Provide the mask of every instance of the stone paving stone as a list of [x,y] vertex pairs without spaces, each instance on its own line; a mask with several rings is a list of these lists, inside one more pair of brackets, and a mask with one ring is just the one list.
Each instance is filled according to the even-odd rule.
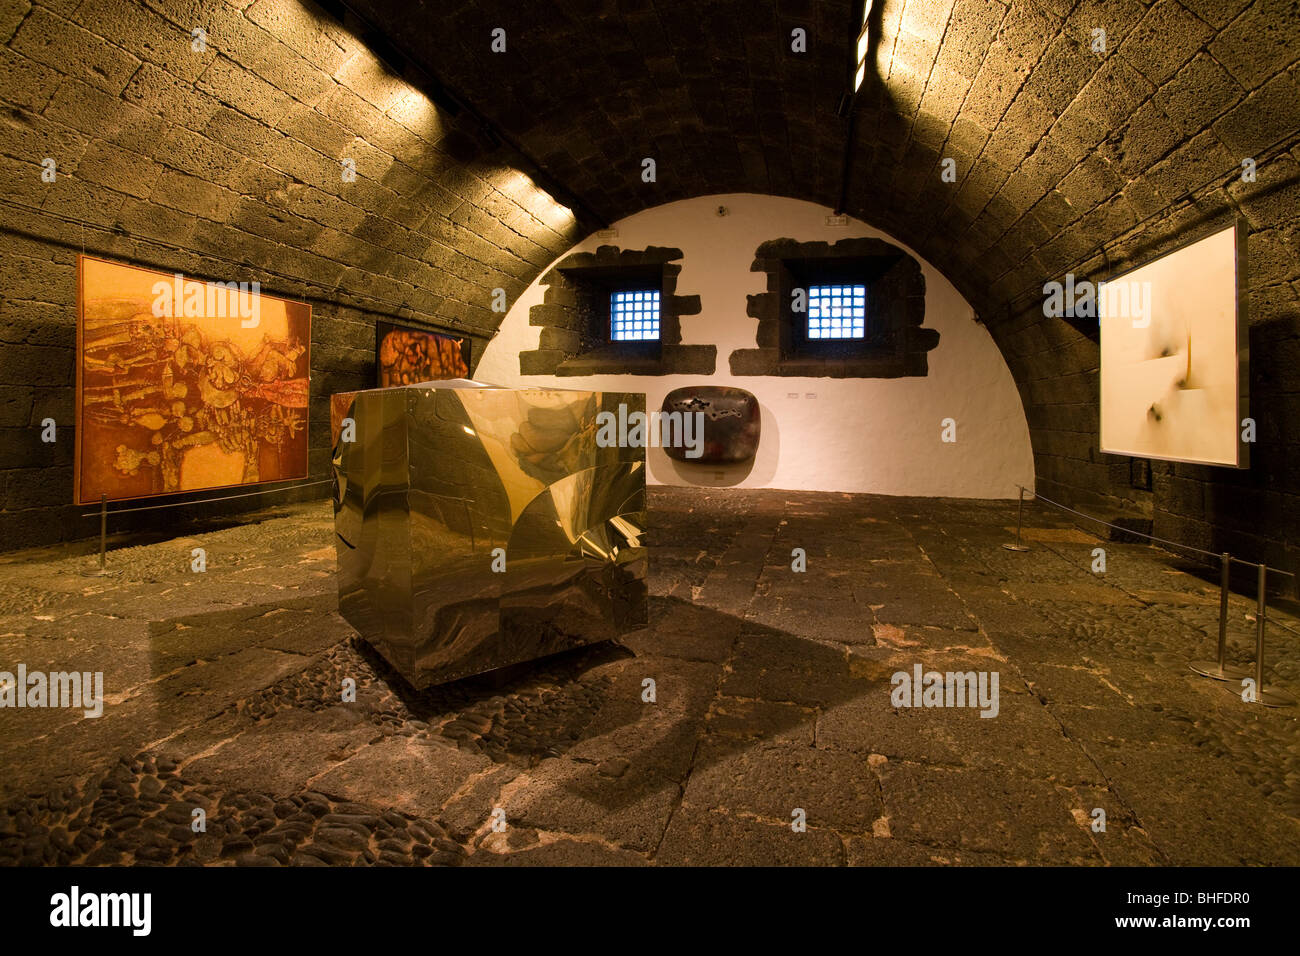
[[[7,793],[24,790],[44,774],[59,776],[84,774],[113,760],[119,753],[138,751],[143,743],[166,738],[224,708],[244,687],[271,681],[301,666],[303,659],[254,647],[220,658],[218,662],[191,667],[139,688],[128,700],[116,701],[110,696],[102,717],[95,719],[74,719],[60,722],[40,741],[40,761],[22,760],[0,782],[0,790]],[[105,694],[113,694],[112,673],[105,673]],[[19,725],[11,725],[6,732],[22,734]],[[19,736],[18,750],[26,746],[27,737]],[[11,737],[5,750],[15,745]]]
[[1050,780],[1058,784],[1099,783],[1103,780],[1102,774],[1076,742],[1067,737],[1052,714],[1035,699],[1022,695],[1004,694],[997,717],[983,718],[977,710],[957,708],[930,709],[920,712],[923,718],[933,722],[951,750],[960,755],[962,763],[970,766],[1007,769],[1031,778]]
[[316,712],[287,710],[266,721],[255,724],[209,755],[200,757],[187,765],[187,773],[197,780],[234,789],[256,790],[286,797],[306,789],[314,778],[329,774],[330,768],[362,749],[376,735],[374,727],[351,720],[342,708]]
[[1220,598],[1218,589],[1195,585],[1200,583],[1191,578],[1184,589],[1174,589],[1166,588],[1158,590],[1147,588],[1137,588],[1132,591],[1135,598],[1147,604],[1157,605],[1163,610],[1168,611],[1174,609],[1191,607],[1198,608],[1212,607],[1217,615]]
[[801,833],[794,832],[789,824],[779,825],[683,806],[674,816],[654,857],[654,862],[665,865],[708,866],[811,866],[844,865],[844,850],[840,838],[833,832],[812,827]]
[[472,776],[445,805],[438,819],[451,835],[462,842],[468,841],[472,835],[489,823],[491,813],[500,802],[499,798],[503,789],[524,772],[521,766],[506,764],[493,766]]
[[[1216,692],[1229,688],[1228,684],[1209,680],[1193,674],[1187,666],[1187,656],[1180,654],[1168,667],[1159,663],[1133,662],[1121,660],[1108,664],[1099,656],[1107,670],[1107,680],[1117,688],[1125,699],[1135,704],[1175,715],[1199,716],[1214,706]],[[1237,688],[1233,687],[1229,690],[1235,695]]]
[[1071,666],[1026,662],[1019,666],[1031,691],[1043,702],[1052,705],[1068,702],[1073,705],[1088,707],[1113,707],[1128,703],[1121,690],[1111,683],[1107,674],[1080,664]]
[[474,866],[538,866],[542,867],[573,866],[589,867],[593,866],[632,867],[649,865],[644,857],[626,850],[603,846],[594,842],[569,839],[559,839],[552,841],[505,852],[493,852],[481,849],[468,858],[465,865]]
[[758,817],[775,823],[788,823],[795,808],[804,809],[808,826],[867,833],[882,815],[878,778],[866,759],[858,755],[776,743],[742,743],[733,739],[709,738],[700,745],[683,799],[684,805]]
[[1145,707],[1122,702],[1104,707],[1081,707],[1058,703],[1051,706],[1051,712],[1064,728],[1067,735],[1091,750],[1091,745],[1110,743],[1131,743],[1139,745],[1154,743],[1187,745],[1193,741],[1193,729],[1191,723]]
[[[178,765],[194,760],[197,755],[207,752],[233,739],[249,728],[250,723],[247,717],[232,707],[178,731],[172,736],[156,745],[151,751],[158,759],[169,760]],[[355,726],[361,721],[345,716],[346,724],[341,724],[339,729],[344,729],[349,725]],[[329,725],[322,723],[321,730]]]
[[515,782],[517,786],[504,799],[503,807],[508,824],[573,834],[590,834],[627,849],[650,852],[657,845],[680,798],[680,787],[676,782],[632,766],[618,778],[601,773],[597,765],[566,757],[546,760]]
[[[1079,588],[1070,583],[1025,583],[1009,581],[1005,589],[1016,598],[1033,604],[1040,602],[1065,602],[1078,601],[1080,597]],[[1106,587],[1088,588],[1088,604],[1121,605],[1131,607],[1143,606],[1137,599],[1117,589]]]
[[813,746],[817,714],[814,709],[792,704],[734,698],[721,696],[716,698],[707,717],[706,731],[711,734],[742,739],[803,746]]
[[591,764],[607,775],[622,776],[630,768],[642,775],[649,774],[666,780],[683,781],[689,772],[703,724],[700,715],[678,712],[652,704],[640,704],[637,720],[609,729],[603,729],[575,743],[566,755]]
[[[46,669],[70,659],[105,671],[109,703],[99,721],[60,712],[6,713],[0,729],[0,861],[42,862],[379,863],[684,862],[965,864],[1042,863],[1295,862],[1294,820],[1300,817],[1300,754],[1292,714],[1243,704],[1233,687],[1191,676],[1186,659],[1211,656],[1217,631],[1214,584],[1181,572],[1148,547],[1107,542],[1108,574],[1089,573],[1090,548],[1054,533],[1024,556],[1001,550],[1011,504],[732,490],[725,494],[659,487],[650,496],[667,547],[652,543],[651,574],[667,587],[652,603],[652,625],[620,646],[602,645],[415,694],[355,638],[334,609],[328,508],[314,502],[267,520],[113,552],[119,578],[81,578],[86,556],[52,551],[41,562],[0,560],[0,655]],[[998,670],[1000,716],[984,720],[973,709],[892,708],[890,676],[919,662],[925,670]],[[188,799],[226,804],[219,840],[160,842],[151,802],[179,774]],[[70,852],[16,833],[31,794],[86,847]],[[910,592],[921,620],[935,609],[969,608],[979,623],[893,622],[857,600],[875,590],[905,607]],[[1281,628],[1270,629],[1271,678],[1295,692],[1297,643]],[[1253,641],[1249,599],[1232,596],[1232,659],[1248,659]],[[801,792],[818,802],[808,834],[791,834],[783,806]],[[854,790],[862,766],[882,782],[883,812]],[[185,568],[190,545],[219,556],[202,576]],[[310,808],[357,818],[348,826],[304,824]],[[807,577],[789,571],[789,551],[799,545],[811,557]],[[496,804],[509,811],[505,835],[485,829]],[[1107,809],[1108,832],[1092,833],[1088,815],[1095,805]],[[358,703],[338,702],[342,677],[358,680]],[[91,826],[77,828],[71,817],[100,798]],[[290,839],[262,849],[268,826],[283,826]],[[656,679],[657,702],[641,700],[644,678]],[[272,583],[266,576],[282,564],[293,571]],[[309,788],[335,788],[334,803]]]
[[831,605],[818,608],[812,605],[802,606],[789,606],[777,599],[763,611],[751,613],[750,620],[771,628],[799,634],[800,638],[833,646],[845,645],[874,644],[871,609],[854,604],[838,607]]
[[[1146,866],[1168,864],[1167,860],[1154,844],[1150,836],[1140,825],[1132,810],[1112,791],[1086,787],[1069,789],[1068,797],[1072,802],[1071,811],[1076,821],[1090,837],[1108,864],[1114,866]],[[1093,829],[1095,821],[1094,812],[1097,808],[1105,812],[1105,830],[1099,832]]]
[[[119,687],[128,686],[156,676],[151,665],[147,622],[106,614],[99,611],[72,611],[61,613],[54,609],[45,609],[41,620],[35,614],[0,618],[0,653],[4,653],[5,669],[12,672],[20,660],[30,669],[56,669],[103,670],[106,674],[116,670],[114,683]],[[97,637],[92,641],[85,640],[85,633],[93,630]]]
[[720,692],[730,696],[819,707],[848,699],[862,690],[860,683],[849,670],[845,651],[840,647],[750,625],[737,642],[735,652],[727,665]]
[[1013,635],[1030,635],[1051,634],[1051,623],[1028,604],[1017,600],[1002,589],[986,586],[964,588],[962,596],[966,604],[979,619],[985,631],[991,634],[1001,632]]
[[992,651],[991,645],[987,638],[977,632],[926,625],[900,625],[877,622],[871,629],[872,643],[885,646],[901,651],[917,648],[923,653],[967,652],[975,648],[981,651]]
[[702,628],[698,630],[658,632],[650,629],[620,638],[620,643],[638,656],[648,656],[653,655],[677,658],[684,660],[722,664],[731,652],[732,644],[739,632],[739,620],[734,628],[719,632]]
[[845,839],[847,865],[863,867],[925,867],[948,866],[1011,866],[1012,862],[993,854],[953,848],[938,848],[893,838],[851,836]]
[[1062,666],[1071,666],[1090,663],[1096,658],[1090,656],[1091,649],[1084,645],[1071,642],[1052,630],[1049,625],[1038,618],[1043,633],[1038,633],[992,629],[987,632],[993,646],[1006,658],[1029,665],[1035,663],[1045,663]]
[[897,625],[924,625],[954,629],[977,629],[978,623],[958,596],[945,588],[930,586],[909,587],[905,583],[883,588],[868,588],[854,593],[859,602],[872,608],[877,621]]
[[296,654],[313,654],[325,650],[351,634],[352,630],[333,612],[334,604],[329,596],[324,596],[185,616],[150,622],[148,646],[160,673],[203,659],[214,659],[244,646],[259,646]]
[[464,752],[447,742],[435,740],[393,736],[360,750],[311,781],[312,788],[336,799],[382,806],[420,817],[436,817],[444,806],[474,775],[491,767],[493,762],[487,757]]
[[1096,747],[1094,756],[1111,782],[1111,789],[1132,807],[1154,842],[1174,865],[1201,866],[1215,863],[1229,865],[1300,865],[1300,821],[1282,814],[1240,779],[1232,761],[1201,754],[1189,747],[1154,745],[1143,747],[1130,745],[1123,747]]
[[328,606],[317,609],[274,609],[249,624],[259,636],[259,646],[302,655],[316,655],[350,637],[354,632],[333,606]]
[[892,761],[881,766],[881,786],[893,837],[936,845],[991,853],[1016,861],[1053,864],[1096,862],[1101,855],[1074,821],[1060,792],[1052,785],[1002,771],[941,768]]
[[851,698],[861,693],[860,681],[847,674],[820,671],[812,667],[795,667],[786,668],[775,667],[762,670],[757,676],[752,694],[743,694],[744,681],[731,679],[737,675],[729,672],[722,685],[722,692],[736,696],[753,696],[767,701],[792,703],[803,706],[824,708]]
[[[670,657],[645,656],[623,660],[602,672],[611,680],[604,701],[591,722],[591,732],[597,734],[641,720],[645,715],[665,712],[702,718],[714,696],[717,683],[722,675],[722,667],[714,663],[686,660]],[[648,690],[645,680],[654,680],[654,702],[645,699]]]
[[682,598],[650,598],[650,614],[655,626],[619,639],[621,643],[639,655],[654,655],[720,663],[725,660],[741,628],[742,622],[740,618],[697,607]]
[[[771,546],[773,533],[773,519],[761,506],[750,515],[743,527],[729,542],[695,598],[696,603],[724,613],[741,613],[753,598],[755,585],[765,556]],[[780,513],[775,501],[769,498],[767,508]]]

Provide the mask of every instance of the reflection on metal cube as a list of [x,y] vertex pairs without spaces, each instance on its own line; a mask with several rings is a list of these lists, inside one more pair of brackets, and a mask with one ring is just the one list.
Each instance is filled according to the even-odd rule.
[[359,392],[353,400],[354,442],[340,442],[334,453],[336,540],[340,610],[345,619],[417,689],[615,637],[646,625],[645,448],[599,447],[595,416],[624,404],[628,412],[645,410],[644,394],[550,389],[511,389],[457,380]]

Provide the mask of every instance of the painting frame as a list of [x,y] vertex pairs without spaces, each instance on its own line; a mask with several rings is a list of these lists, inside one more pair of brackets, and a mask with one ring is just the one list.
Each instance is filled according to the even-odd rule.
[[403,324],[380,319],[375,322],[375,387],[383,388],[403,384],[414,384],[415,381],[407,382],[386,381],[385,371],[389,366],[384,360],[384,344],[390,334],[403,333],[433,342],[447,342],[459,344],[460,364],[464,367],[455,369],[456,374],[431,376],[422,378],[417,376],[416,381],[434,381],[469,377],[472,366],[472,340],[469,334],[436,327],[426,327]]
[[[310,475],[311,303],[263,292],[260,283],[208,279],[133,261],[82,253],[77,256],[76,318],[74,403],[75,429],[73,465],[73,504],[81,506],[110,502],[128,502],[305,480]],[[100,347],[87,341],[92,322],[102,322],[102,317],[88,315],[88,310],[97,311],[93,304],[106,298],[102,290],[88,289],[89,273],[98,268],[141,274],[135,281],[153,278],[153,289],[166,282],[174,283],[177,297],[198,285],[204,289],[203,301],[211,305],[215,295],[239,296],[238,302],[254,309],[259,321],[252,326],[239,326],[250,331],[260,325],[263,303],[270,303],[273,316],[282,316],[286,333],[282,343],[271,340],[262,328],[262,349],[251,359],[236,347],[225,354],[235,366],[266,358],[263,368],[292,369],[285,375],[250,380],[257,401],[268,407],[274,405],[281,410],[268,416],[279,420],[272,425],[289,435],[290,453],[274,452],[277,463],[290,463],[270,476],[260,477],[261,446],[255,447],[256,464],[245,466],[245,476],[251,467],[259,473],[257,480],[198,482],[186,487],[164,487],[159,490],[127,490],[116,494],[104,489],[113,479],[105,476],[110,466],[104,465],[92,477],[87,446],[98,424],[90,422],[88,390],[113,387],[91,384],[103,369],[88,373],[87,349]],[[155,309],[153,316],[165,325],[166,320],[185,325],[187,334],[213,315],[159,317]],[[229,322],[240,316],[220,315]],[[149,329],[156,336],[165,335],[164,331]],[[139,330],[132,325],[131,341]],[[220,444],[215,436],[208,444]],[[242,388],[246,376],[238,377]],[[119,414],[126,415],[119,402]],[[155,360],[152,365],[168,363]]]
[[[1114,403],[1113,388],[1108,392],[1107,378],[1115,379],[1115,360],[1107,347],[1105,320],[1101,321],[1101,336],[1098,349],[1098,449],[1102,454],[1207,467],[1224,467],[1242,470],[1250,468],[1250,443],[1241,439],[1242,420],[1249,417],[1249,327],[1247,309],[1246,284],[1248,223],[1236,216],[1230,223],[1187,241],[1105,279],[1107,286],[1127,281],[1138,281],[1153,268],[1198,246],[1217,240],[1232,250],[1232,296],[1223,296],[1224,304],[1230,300],[1233,326],[1230,334],[1219,333],[1232,344],[1231,358],[1220,357],[1218,372],[1222,375],[1230,365],[1236,380],[1231,392],[1233,399],[1233,455],[1216,458],[1190,456],[1186,454],[1164,454],[1144,448],[1126,447],[1107,440],[1106,408]],[[1188,331],[1188,378],[1191,372],[1191,343]],[[1232,233],[1230,242],[1225,236]]]

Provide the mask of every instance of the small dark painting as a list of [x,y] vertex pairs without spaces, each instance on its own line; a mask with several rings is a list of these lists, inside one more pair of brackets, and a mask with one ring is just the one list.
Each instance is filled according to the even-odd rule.
[[376,353],[377,383],[379,387],[400,386],[435,380],[465,378],[469,377],[471,344],[468,336],[456,336],[414,328],[395,325],[381,321],[376,323]]

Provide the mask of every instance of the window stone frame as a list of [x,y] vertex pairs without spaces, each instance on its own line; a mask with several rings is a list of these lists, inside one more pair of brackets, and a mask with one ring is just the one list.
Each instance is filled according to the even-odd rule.
[[[538,349],[519,353],[521,375],[575,376],[605,374],[661,375],[668,374],[713,375],[716,365],[716,345],[682,345],[679,317],[701,312],[700,296],[675,294],[681,266],[674,261],[683,258],[681,249],[651,246],[641,250],[624,250],[605,244],[592,253],[575,253],[556,264],[539,281],[545,288],[543,303],[529,309],[529,324],[542,327]],[[660,292],[659,341],[620,341],[609,338],[609,294],[627,288],[657,288]]]
[[[779,376],[887,378],[928,375],[927,353],[939,344],[939,331],[922,327],[925,314],[925,280],[919,262],[902,248],[877,238],[848,238],[832,244],[823,241],[801,242],[786,238],[766,241],[757,248],[751,270],[767,275],[767,292],[748,296],[747,315],[758,320],[756,348],[733,350],[728,361],[733,376]],[[807,313],[792,312],[793,289],[821,283],[819,274],[845,283],[853,273],[863,277],[854,281],[867,285],[868,322],[866,339],[821,340],[814,345],[802,342],[795,325],[806,328]]]

